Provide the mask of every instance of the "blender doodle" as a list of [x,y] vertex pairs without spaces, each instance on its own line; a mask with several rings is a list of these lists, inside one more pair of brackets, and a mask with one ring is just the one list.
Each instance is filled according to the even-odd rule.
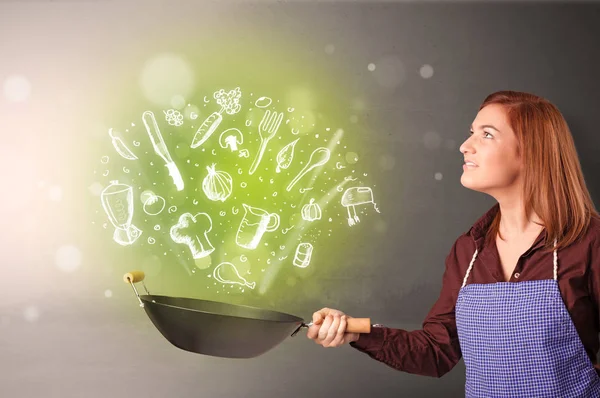
[[101,194],[101,203],[110,221],[115,228],[113,239],[118,243],[123,246],[132,244],[142,235],[142,231],[132,224],[132,220],[134,211],[133,196],[133,192],[131,187],[125,184],[120,184],[117,180],[112,180],[110,185],[105,188]]

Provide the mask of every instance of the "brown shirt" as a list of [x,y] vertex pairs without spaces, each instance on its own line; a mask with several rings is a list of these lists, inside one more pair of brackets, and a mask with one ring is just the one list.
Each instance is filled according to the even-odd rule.
[[[455,320],[455,305],[466,271],[477,247],[478,255],[466,283],[492,283],[505,281],[495,241],[484,248],[485,231],[500,208],[497,203],[487,212],[465,233],[456,240],[446,259],[440,296],[426,317],[420,330],[409,331],[386,327],[373,327],[370,334],[361,334],[358,340],[349,344],[353,347],[392,368],[414,374],[440,377],[451,370],[462,357]],[[599,344],[600,254],[600,220],[592,219],[590,226],[582,239],[565,248],[557,250],[558,269],[557,274],[559,288],[564,302],[589,357],[600,376],[600,364],[596,364]],[[546,233],[544,228],[532,245],[519,259],[509,282],[517,282],[547,279],[553,279],[553,252],[546,253],[542,251]]]

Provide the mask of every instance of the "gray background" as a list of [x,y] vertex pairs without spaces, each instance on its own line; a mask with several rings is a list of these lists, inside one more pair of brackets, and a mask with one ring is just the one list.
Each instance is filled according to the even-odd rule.
[[[528,3],[258,2],[141,3],[95,2],[0,2],[0,82],[13,73],[27,74],[34,86],[29,104],[17,107],[0,97],[1,164],[5,183],[3,187],[0,294],[0,397],[281,397],[375,396],[392,397],[463,396],[464,368],[462,361],[442,379],[416,376],[395,371],[348,347],[325,349],[300,336],[249,362],[194,355],[174,348],[161,337],[133,301],[131,290],[121,282],[119,272],[102,268],[108,259],[83,242],[90,226],[81,203],[88,200],[89,177],[77,162],[95,142],[94,125],[103,123],[89,118],[89,131],[82,126],[78,113],[104,118],[97,93],[118,93],[105,76],[118,76],[137,55],[136,45],[149,35],[165,39],[158,46],[168,47],[172,26],[183,27],[193,37],[202,21],[242,24],[251,35],[254,24],[275,33],[282,30],[309,43],[315,64],[334,57],[356,76],[354,93],[366,105],[350,111],[359,116],[358,126],[371,135],[365,152],[384,159],[376,172],[382,180],[381,202],[386,233],[351,252],[356,262],[351,273],[331,278],[329,293],[285,303],[281,309],[309,318],[314,310],[327,305],[386,325],[413,330],[419,325],[439,294],[444,259],[455,239],[495,202],[490,198],[463,188],[460,183],[462,157],[458,150],[483,98],[493,91],[505,89],[529,91],[550,99],[561,109],[571,127],[593,199],[599,198],[600,135],[597,130],[600,84],[598,74],[600,39],[600,6],[592,4]],[[65,241],[81,245],[81,268],[70,274],[56,268],[56,251]],[[391,55],[401,62],[369,72],[366,66]],[[435,71],[430,79],[420,77],[419,67],[429,63]],[[332,43],[336,49],[331,55],[324,50]],[[109,288],[113,297],[104,297]]]

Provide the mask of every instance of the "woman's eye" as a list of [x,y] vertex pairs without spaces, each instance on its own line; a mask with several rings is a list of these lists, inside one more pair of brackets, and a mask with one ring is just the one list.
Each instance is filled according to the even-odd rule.
[[487,137],[485,136],[489,136],[490,139],[491,138],[494,136],[488,132],[484,132],[484,137],[489,138]]

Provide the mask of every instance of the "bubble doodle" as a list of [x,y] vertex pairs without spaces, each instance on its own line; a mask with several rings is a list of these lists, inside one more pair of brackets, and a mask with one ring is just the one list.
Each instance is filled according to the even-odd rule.
[[109,162],[109,156],[103,156],[101,159],[101,163],[106,164]]
[[157,224],[157,225],[154,226],[154,230],[157,231],[159,231],[161,228],[161,226]]
[[172,214],[176,212],[177,211],[177,207],[175,206],[171,206],[170,208],[169,206],[168,213],[171,214]]

